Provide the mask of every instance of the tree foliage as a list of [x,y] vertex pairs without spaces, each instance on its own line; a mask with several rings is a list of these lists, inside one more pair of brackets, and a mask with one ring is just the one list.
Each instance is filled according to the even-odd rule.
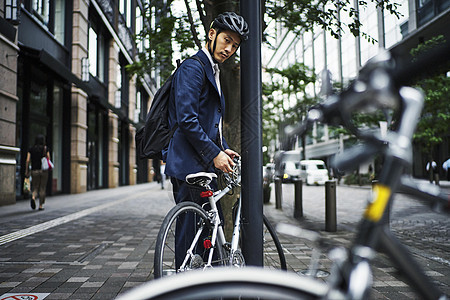
[[[311,31],[317,26],[328,31],[333,37],[338,38],[345,32],[349,32],[355,36],[362,36],[373,42],[377,41],[362,31],[361,32],[362,25],[359,19],[358,9],[354,5],[354,0],[285,0],[281,1],[277,0],[266,0],[266,13],[268,17],[282,23],[283,27],[297,34],[301,34],[307,31]],[[398,3],[387,0],[372,0],[370,1],[357,1],[359,7],[367,7],[368,3],[375,3],[377,7],[380,7],[397,17],[401,16],[398,12]],[[342,14],[347,14],[352,21],[344,24],[338,16],[338,11]]]
[[165,3],[162,1],[144,1],[143,13],[144,19],[144,25],[142,31],[136,35],[136,42],[144,47],[143,51],[138,52],[136,62],[127,66],[127,70],[132,74],[136,74],[142,77],[156,70],[160,73],[161,82],[170,75],[173,69],[171,59],[173,54],[172,39],[177,19],[172,13],[170,8],[173,1],[169,0]]
[[[182,57],[186,57],[191,49],[201,47],[202,35],[205,35],[213,18],[218,14],[225,11],[239,11],[239,1],[231,0],[170,0],[160,1],[144,1],[144,10],[145,24],[144,28],[136,37],[137,41],[149,40],[143,52],[138,54],[138,61],[127,68],[131,73],[142,75],[156,69],[161,71],[161,79],[166,78],[170,74],[174,67],[172,56],[175,50],[180,52]],[[317,26],[326,30],[333,36],[337,38],[346,32],[350,32],[355,36],[362,36],[375,43],[375,39],[364,33],[357,11],[352,0],[264,0],[262,9],[266,19],[278,21],[286,28],[297,34],[312,30]],[[377,0],[363,1],[357,1],[359,7],[364,7],[371,3],[375,3],[377,7],[382,7],[390,13],[399,16],[397,10],[398,4],[388,0]],[[352,21],[348,23],[344,23],[340,20],[338,12],[347,14]]]
[[[443,138],[450,133],[450,101],[449,97],[450,91],[450,79],[447,75],[450,69],[450,62],[442,64],[438,70],[430,74],[424,74],[417,79],[416,86],[424,92],[425,96],[425,101],[423,111],[414,136],[414,141],[420,145],[425,153],[431,154],[435,146],[443,142]],[[419,55],[426,54],[428,50],[441,45],[446,42],[443,36],[437,36],[427,41],[410,51],[414,59]]]
[[284,69],[269,68],[265,70],[273,80],[271,82],[263,84],[263,93],[265,96],[263,99],[263,144],[267,145],[278,136],[283,139],[283,128],[285,124],[294,124],[304,119],[310,107],[317,103],[317,98],[311,95],[307,91],[307,87],[312,85],[317,80],[313,70],[302,63],[297,62]]

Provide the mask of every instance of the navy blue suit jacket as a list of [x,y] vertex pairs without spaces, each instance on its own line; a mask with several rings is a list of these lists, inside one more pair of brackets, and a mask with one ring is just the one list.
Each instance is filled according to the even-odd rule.
[[[204,52],[200,50],[196,55],[203,61],[204,67],[198,60],[188,59],[183,62],[176,72],[173,81],[169,104],[169,123],[172,128],[178,122],[178,127],[167,148],[163,152],[163,159],[166,163],[165,174],[181,180],[185,180],[186,175],[202,171],[214,172],[213,160],[221,150],[219,134],[219,123],[225,111],[225,102],[224,97],[219,95],[210,61]],[[222,138],[223,150],[228,148],[226,141]]]

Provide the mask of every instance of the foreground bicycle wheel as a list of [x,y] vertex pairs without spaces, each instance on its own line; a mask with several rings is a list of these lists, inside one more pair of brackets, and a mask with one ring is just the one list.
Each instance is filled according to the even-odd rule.
[[283,249],[275,230],[265,215],[263,215],[263,245],[264,265],[266,268],[270,268],[283,270],[287,270],[286,261]]
[[[164,219],[157,237],[155,249],[154,264],[154,277],[157,278],[174,274],[178,272],[190,270],[204,267],[207,256],[203,247],[203,239],[211,235],[212,226],[210,223],[205,210],[197,204],[193,202],[181,202],[171,209]],[[187,218],[191,218],[191,230],[200,236],[193,250],[194,255],[189,257],[181,270],[177,270],[175,252],[175,234],[177,226],[182,227],[181,225]],[[222,264],[222,251],[217,247],[215,251],[218,264]],[[183,246],[186,250],[192,245],[192,240],[186,241]],[[182,262],[185,258],[185,253],[182,258],[177,259]],[[180,261],[178,264],[181,265]],[[184,236],[184,234],[179,235]]]
[[221,268],[211,269],[204,271],[196,271],[163,278],[146,283],[127,292],[119,296],[116,300],[139,300],[162,299],[282,299],[344,299],[341,294],[336,292],[330,293],[328,286],[324,283],[308,277],[303,277],[299,276],[294,273],[251,267],[245,268]]

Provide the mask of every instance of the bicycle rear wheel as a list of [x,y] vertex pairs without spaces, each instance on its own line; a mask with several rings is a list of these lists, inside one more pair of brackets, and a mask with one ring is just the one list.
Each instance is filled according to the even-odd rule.
[[[211,236],[211,232],[213,227],[208,218],[206,211],[196,203],[192,202],[181,202],[171,209],[164,219],[157,237],[155,249],[154,264],[154,277],[158,278],[193,269],[202,268],[206,263],[209,252],[203,246],[204,239]],[[219,246],[214,249],[216,264],[223,264],[223,253]],[[180,230],[179,235],[183,238],[190,235],[185,232],[191,232],[191,238],[183,240],[178,239],[177,244],[175,238],[177,228]],[[187,251],[194,243],[193,254],[188,256]],[[190,219],[189,228],[186,227],[186,219]],[[194,236],[197,236],[197,242],[194,242]],[[176,256],[176,246],[177,250],[178,259]]]
[[286,261],[283,249],[275,230],[265,215],[263,215],[263,226],[264,224],[263,233],[263,245],[264,265],[266,268],[270,268],[283,270],[287,270]]
[[163,278],[146,283],[131,290],[119,296],[116,300],[140,300],[163,299],[279,299],[293,299],[297,300],[306,299],[345,299],[340,293],[336,292],[330,293],[329,288],[325,283],[308,277],[303,277],[299,276],[294,273],[251,267],[245,268],[222,268],[210,269],[202,272],[196,271]]

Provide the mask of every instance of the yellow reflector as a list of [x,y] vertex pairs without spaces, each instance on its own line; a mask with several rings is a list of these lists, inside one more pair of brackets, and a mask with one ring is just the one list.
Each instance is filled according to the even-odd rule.
[[283,176],[284,179],[287,179],[288,178],[288,174],[285,173]]
[[368,206],[365,212],[364,217],[369,220],[374,222],[378,222],[381,218],[386,208],[391,192],[389,187],[380,184],[376,184],[373,188],[372,197],[372,202]]

